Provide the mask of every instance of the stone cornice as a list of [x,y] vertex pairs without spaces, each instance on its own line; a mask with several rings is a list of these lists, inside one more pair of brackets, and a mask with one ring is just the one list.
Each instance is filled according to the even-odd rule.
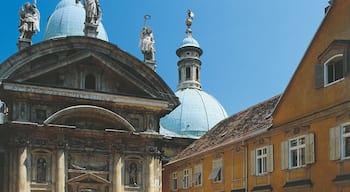
[[95,100],[96,101],[111,102],[115,103],[119,105],[134,106],[139,106],[143,108],[147,108],[159,110],[170,110],[168,101],[143,98],[128,96],[114,95],[103,93],[98,93],[94,92],[92,93],[84,91],[78,90],[72,90],[60,88],[47,87],[43,87],[34,85],[28,85],[24,84],[12,83],[3,82],[3,89],[9,91],[21,92],[26,93],[42,94],[44,95],[68,97],[79,99]]

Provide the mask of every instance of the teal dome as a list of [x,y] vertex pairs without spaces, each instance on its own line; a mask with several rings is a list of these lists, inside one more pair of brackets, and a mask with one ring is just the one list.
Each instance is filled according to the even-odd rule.
[[185,38],[184,39],[181,44],[180,47],[180,48],[189,46],[196,47],[200,48],[199,44],[196,39],[195,39],[190,35]]
[[[185,137],[198,138],[203,135],[211,128],[220,121],[227,117],[227,113],[221,104],[212,96],[202,90],[196,89],[187,88],[187,89],[178,90],[175,94],[179,99],[181,103],[176,109],[166,116],[162,118],[160,122],[161,126],[161,133],[167,133],[172,132],[177,134]],[[172,134],[167,136],[173,136]]]
[[[49,18],[47,22],[46,29],[44,35],[44,40],[59,38],[69,36],[84,36],[85,10],[83,6],[80,2],[77,5],[76,0],[61,0],[57,6],[55,10]],[[108,36],[101,22],[98,28],[98,33],[97,38],[108,41]]]

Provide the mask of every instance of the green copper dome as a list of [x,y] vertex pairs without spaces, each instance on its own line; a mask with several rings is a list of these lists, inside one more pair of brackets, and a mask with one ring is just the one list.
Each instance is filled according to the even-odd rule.
[[[84,36],[85,9],[81,3],[76,3],[76,0],[61,0],[57,6],[55,10],[49,18],[47,23],[46,28],[44,35],[44,40],[59,38],[69,36]],[[98,33],[97,38],[103,40],[108,41],[108,36],[101,22],[98,28]]]
[[[176,109],[166,116],[162,118],[160,122],[161,126],[161,133],[170,136],[176,136],[180,135],[185,137],[198,138],[203,135],[211,128],[220,121],[226,118],[227,114],[225,110],[221,104],[212,96],[202,90],[196,89],[187,88],[187,89],[178,90],[175,94],[179,99],[181,103]],[[173,135],[166,134],[170,132],[177,134]]]

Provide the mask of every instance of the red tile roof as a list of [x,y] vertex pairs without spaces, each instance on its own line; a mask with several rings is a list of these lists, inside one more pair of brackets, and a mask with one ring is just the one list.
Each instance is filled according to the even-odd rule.
[[194,142],[175,157],[171,160],[170,164],[183,159],[189,158],[201,153],[215,149],[226,144],[231,143],[235,141],[239,141],[249,135],[253,132],[258,130],[269,129],[272,125],[272,117],[271,115],[281,95],[279,95],[265,101],[240,112],[229,117],[223,120],[217,124],[204,135],[199,139]]

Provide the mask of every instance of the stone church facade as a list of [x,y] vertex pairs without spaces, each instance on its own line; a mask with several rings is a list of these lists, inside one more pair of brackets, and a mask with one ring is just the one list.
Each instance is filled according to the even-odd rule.
[[35,192],[39,191],[52,192],[107,192],[140,191],[158,192],[162,190],[162,157],[166,146],[173,146],[166,137],[159,134],[159,120],[179,105],[179,101],[172,91],[166,84],[152,69],[136,58],[107,42],[95,38],[76,36],[44,41],[35,45],[24,48],[6,60],[0,67],[0,77],[1,81],[0,98],[3,102],[1,110],[2,120],[0,127],[0,183],[0,191],[17,192]]

